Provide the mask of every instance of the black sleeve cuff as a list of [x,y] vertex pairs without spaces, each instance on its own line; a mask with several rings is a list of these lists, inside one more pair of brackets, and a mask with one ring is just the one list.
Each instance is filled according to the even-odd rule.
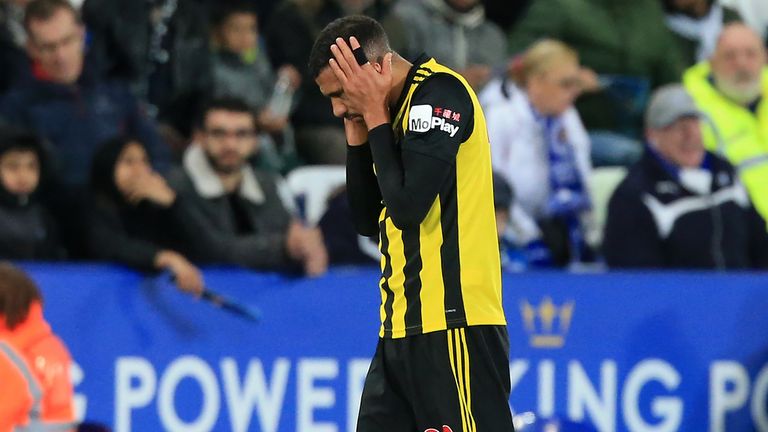
[[366,142],[360,145],[354,146],[347,144],[347,153],[351,155],[354,155],[370,151],[370,142]]
[[368,134],[369,140],[370,145],[374,146],[378,146],[387,143],[394,146],[394,135],[392,129],[391,123],[385,123],[370,130]]

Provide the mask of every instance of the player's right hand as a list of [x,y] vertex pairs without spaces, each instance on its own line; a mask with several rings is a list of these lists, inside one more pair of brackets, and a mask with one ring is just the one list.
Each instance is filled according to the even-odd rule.
[[350,146],[360,146],[368,141],[368,128],[364,121],[360,118],[350,119],[344,118],[345,131],[347,142]]

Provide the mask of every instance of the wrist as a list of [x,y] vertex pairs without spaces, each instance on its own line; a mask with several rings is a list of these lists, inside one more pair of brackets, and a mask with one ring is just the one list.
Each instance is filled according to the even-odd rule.
[[390,122],[390,116],[389,111],[385,104],[381,104],[383,105],[378,105],[370,110],[364,114],[364,119],[369,131],[380,125],[385,124]]

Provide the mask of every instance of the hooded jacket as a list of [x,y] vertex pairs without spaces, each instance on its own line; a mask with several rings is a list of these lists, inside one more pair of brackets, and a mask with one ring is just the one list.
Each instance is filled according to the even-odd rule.
[[[3,128],[0,132],[0,160],[7,153],[11,151],[31,151],[36,154],[40,173],[38,187],[31,195],[22,196],[10,193],[0,182],[0,258],[18,260],[54,260],[64,258],[64,251],[60,245],[57,225],[47,208],[43,204],[41,197],[41,191],[47,182],[48,174],[48,159],[45,152],[37,139],[25,133]],[[18,147],[18,139],[26,140],[22,147]]]
[[200,225],[194,225],[195,220],[186,216],[188,212],[182,199],[178,197],[170,207],[165,208],[145,200],[135,205],[128,203],[119,191],[114,181],[114,170],[120,154],[129,141],[118,139],[109,142],[99,150],[95,157],[91,173],[92,204],[89,239],[89,245],[92,256],[99,259],[117,262],[142,270],[153,270],[156,254],[165,248],[182,252],[194,247],[189,244],[197,241]]

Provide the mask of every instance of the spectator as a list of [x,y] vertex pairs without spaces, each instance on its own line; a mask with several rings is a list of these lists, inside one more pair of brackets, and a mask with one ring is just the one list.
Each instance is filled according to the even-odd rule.
[[128,80],[141,101],[145,103],[149,114],[164,125],[163,131],[176,148],[184,145],[192,127],[188,119],[192,118],[209,91],[212,83],[210,62],[208,21],[202,6],[193,0],[86,0],[81,9],[90,34],[92,43],[91,50],[107,73],[111,76]]
[[493,172],[494,205],[498,236],[500,240],[504,235],[511,215],[510,208],[512,207],[514,200],[514,192],[504,177],[496,172]]
[[673,35],[665,28],[663,11],[659,0],[537,0],[532,3],[528,12],[511,33],[509,40],[512,54],[521,52],[536,40],[547,37],[560,40],[576,49],[584,67],[585,92],[578,100],[576,106],[592,138],[592,158],[595,165],[628,165],[638,158],[642,151],[642,115],[650,89],[679,80],[684,68],[684,62],[678,50],[669,48],[674,45]]
[[709,59],[714,51],[717,39],[725,24],[736,21],[741,21],[740,15],[733,9],[721,6],[716,0],[663,0],[666,13],[666,19],[667,25],[673,33],[683,54],[686,65],[691,65]]
[[1,129],[0,134],[0,257],[7,259],[36,260],[51,260],[64,257],[63,250],[59,244],[56,224],[46,208],[42,204],[40,198],[41,183],[48,165],[41,142],[35,135],[9,129]]
[[93,205],[90,224],[89,244],[92,255],[99,259],[118,262],[142,270],[168,270],[174,275],[177,286],[183,291],[198,294],[202,291],[203,281],[199,270],[177,251],[196,248],[188,242],[197,239],[199,227],[188,228],[194,219],[188,216],[189,211],[161,176],[152,169],[145,146],[139,140],[115,138],[100,148],[94,159],[91,174]]
[[68,185],[85,185],[92,156],[99,144],[107,139],[122,133],[136,134],[142,137],[153,150],[161,153],[161,144],[153,126],[141,113],[128,88],[120,82],[100,80],[93,69],[85,66],[84,57],[85,32],[77,12],[66,0],[34,0],[28,5],[24,22],[29,36],[28,53],[35,63],[35,79],[33,83],[16,87],[0,102],[0,115],[8,123],[29,128],[51,142],[54,148],[55,161],[59,166],[61,180]]
[[699,107],[713,122],[715,129],[707,127],[704,132],[704,141],[706,148],[728,159],[738,170],[741,180],[746,187],[756,208],[764,218],[768,218],[768,68],[765,51],[756,33],[744,24],[735,23],[726,26],[720,37],[712,59],[692,67],[685,74],[683,82]]
[[503,63],[506,56],[506,43],[503,33],[499,27],[486,19],[484,6],[477,0],[402,0],[394,7],[393,12],[402,21],[406,34],[407,45],[403,55],[407,58],[416,58],[421,52],[426,52],[443,64],[462,74],[473,88],[479,91],[491,77],[493,66]]
[[270,153],[269,162],[264,164],[276,171],[282,171],[287,168],[285,159],[293,157],[294,147],[292,131],[286,129],[290,127],[288,117],[294,94],[301,80],[299,72],[291,65],[284,65],[277,72],[277,77],[267,56],[259,42],[258,23],[254,8],[248,3],[238,2],[221,5],[214,21],[213,32],[214,47],[213,60],[214,94],[218,96],[235,96],[243,98],[251,107],[256,109],[260,130],[267,132],[260,137],[262,144],[261,153]]
[[586,259],[585,222],[589,217],[591,206],[586,183],[591,171],[589,156],[590,140],[572,103],[580,92],[580,73],[578,57],[574,51],[558,41],[544,39],[530,47],[515,65],[512,78],[493,80],[480,95],[480,100],[484,102],[494,169],[510,183],[518,198],[510,209],[512,217],[511,225],[519,230],[516,236],[518,246],[539,250],[543,240],[557,265],[563,265],[571,261]]
[[701,114],[683,86],[675,84],[660,88],[653,96],[646,115],[648,147],[642,159],[631,168],[627,176],[611,197],[603,245],[607,263],[611,267],[688,268],[743,269],[750,268],[765,268],[768,264],[768,234],[763,220],[753,208],[731,165],[720,157],[706,151],[703,145],[700,126]]
[[62,238],[71,256],[81,258],[85,252],[82,207],[88,172],[93,154],[102,142],[117,135],[124,134],[136,135],[144,141],[160,163],[165,160],[167,151],[156,132],[154,125],[143,115],[128,87],[120,81],[101,80],[91,64],[86,67],[84,54],[85,32],[77,12],[67,0],[32,0],[27,7],[24,23],[29,38],[27,46],[28,53],[34,62],[35,76],[31,83],[15,86],[0,102],[0,120],[33,131],[52,145],[52,155],[57,183],[62,188],[54,194],[53,211],[61,226]]
[[328,259],[320,231],[303,227],[289,212],[290,203],[276,175],[254,169],[248,162],[258,149],[256,122],[253,113],[241,99],[222,99],[211,101],[203,112],[195,137],[195,142],[184,154],[183,169],[174,173],[172,183],[178,192],[206,222],[202,235],[207,239],[205,250],[197,251],[200,259],[207,262],[236,264],[255,269],[269,270],[286,269],[299,264],[306,274],[313,276],[326,272]]
[[296,132],[296,148],[299,155],[307,164],[344,164],[346,159],[346,139],[341,122],[334,117],[329,105],[308,73],[307,63],[315,38],[322,28],[333,20],[344,15],[344,11],[336,0],[283,0],[273,11],[269,21],[265,27],[265,37],[267,44],[267,50],[273,66],[279,68],[285,65],[292,65],[301,73],[302,79],[299,91],[300,96],[291,120]]
[[34,282],[20,270],[8,263],[0,263],[0,382],[2,386],[0,393],[0,431],[23,430],[50,430],[69,431],[75,428],[74,394],[70,372],[72,359],[65,345],[53,331],[43,315],[42,297]]

